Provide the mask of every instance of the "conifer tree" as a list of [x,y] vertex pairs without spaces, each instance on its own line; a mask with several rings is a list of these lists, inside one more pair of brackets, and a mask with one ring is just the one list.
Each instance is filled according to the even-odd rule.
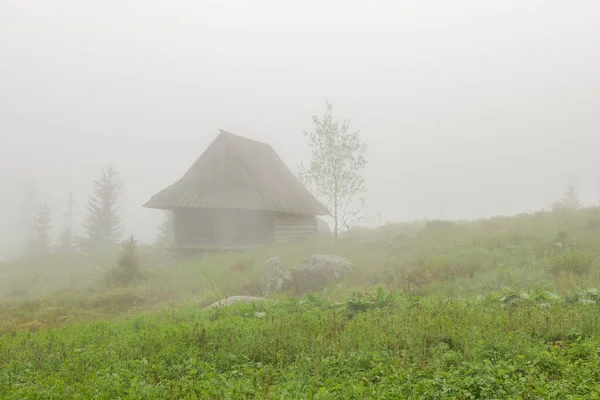
[[108,243],[117,243],[123,234],[123,230],[121,218],[119,214],[119,199],[123,192],[123,182],[119,179],[118,174],[113,166],[109,166],[101,171],[101,177],[94,181],[93,192],[87,204],[87,215],[84,225],[91,243],[95,246]]
[[65,214],[65,221],[62,228],[59,239],[59,249],[64,252],[71,252],[73,248],[73,231],[72,227],[73,213],[73,207],[76,202],[75,201],[71,192],[66,203],[67,207]]
[[33,227],[33,235],[31,239],[29,249],[31,253],[40,255],[48,253],[50,249],[50,233],[52,220],[51,211],[46,202],[41,206],[40,206],[34,218]]

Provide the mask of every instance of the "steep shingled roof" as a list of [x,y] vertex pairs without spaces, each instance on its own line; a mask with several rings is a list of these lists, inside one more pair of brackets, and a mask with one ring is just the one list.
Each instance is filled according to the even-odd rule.
[[[168,209],[181,208],[221,208],[266,210],[290,213],[317,215],[325,215],[330,214],[325,206],[314,197],[298,180],[270,145],[221,130],[217,137],[180,180],[153,196],[144,206],[148,208]],[[210,167],[211,158],[220,151],[236,156],[249,179],[232,181],[225,179],[200,179]]]

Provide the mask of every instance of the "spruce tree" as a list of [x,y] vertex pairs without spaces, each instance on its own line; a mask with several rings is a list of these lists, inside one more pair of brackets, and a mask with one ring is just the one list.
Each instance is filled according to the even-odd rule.
[[72,227],[73,213],[73,208],[75,201],[71,192],[66,204],[67,208],[65,214],[65,221],[62,228],[59,239],[59,243],[58,245],[60,250],[67,253],[73,251],[73,231]]
[[101,171],[101,177],[94,181],[93,192],[87,204],[87,214],[84,225],[92,245],[96,246],[109,243],[117,243],[123,234],[123,230],[121,218],[119,214],[119,199],[123,192],[123,182],[119,179],[118,174],[113,166],[109,166]]
[[39,255],[48,253],[50,249],[50,234],[52,218],[51,215],[51,211],[46,202],[41,206],[40,206],[34,218],[33,227],[33,235],[30,242],[29,249],[30,253]]

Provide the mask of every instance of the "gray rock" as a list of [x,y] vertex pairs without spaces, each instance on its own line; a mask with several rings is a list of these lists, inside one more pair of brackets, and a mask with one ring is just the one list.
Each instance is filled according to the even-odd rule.
[[263,294],[266,295],[274,291],[278,291],[293,288],[297,295],[298,294],[321,290],[327,286],[331,281],[339,282],[353,267],[352,263],[346,258],[332,255],[318,254],[313,254],[310,258],[295,269],[286,269],[279,258],[270,259],[265,266],[265,273],[263,277]]
[[223,306],[231,305],[232,304],[241,302],[248,303],[262,301],[266,301],[269,300],[263,297],[247,296],[229,296],[231,297],[226,297],[204,308],[203,310],[206,310]]
[[263,295],[265,296],[273,292],[284,290],[290,287],[292,283],[292,274],[285,266],[282,260],[278,257],[273,257],[266,261],[262,281],[262,287]]
[[313,254],[310,258],[301,265],[299,269],[315,269],[321,271],[326,277],[338,281],[346,274],[352,271],[353,265],[350,260],[344,257],[324,254]]

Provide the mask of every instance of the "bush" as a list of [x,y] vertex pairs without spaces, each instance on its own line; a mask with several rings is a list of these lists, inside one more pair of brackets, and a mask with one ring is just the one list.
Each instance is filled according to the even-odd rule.
[[425,228],[425,232],[431,233],[440,232],[444,232],[450,230],[455,226],[455,222],[453,221],[441,220],[431,220],[426,222]]

